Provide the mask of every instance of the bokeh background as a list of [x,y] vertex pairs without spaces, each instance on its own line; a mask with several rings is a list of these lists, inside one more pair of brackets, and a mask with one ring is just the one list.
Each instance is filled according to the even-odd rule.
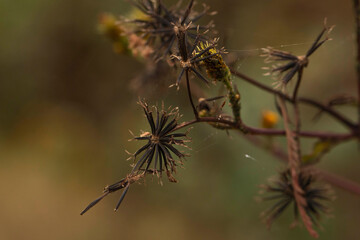
[[[145,65],[128,56],[120,56],[114,53],[110,43],[98,33],[96,26],[100,12],[124,14],[130,9],[128,2],[120,0],[86,1],[60,0],[49,1],[41,0],[0,0],[0,20],[0,239],[159,239],[311,239],[304,228],[289,229],[292,219],[292,210],[279,218],[269,232],[258,215],[270,205],[257,203],[254,199],[258,191],[258,186],[283,167],[271,155],[245,141],[236,133],[227,134],[205,125],[198,125],[190,132],[193,139],[191,156],[177,173],[178,185],[164,181],[164,187],[149,179],[145,184],[132,187],[119,211],[115,215],[113,210],[120,193],[111,194],[83,217],[78,214],[91,201],[101,194],[103,187],[120,179],[130,170],[125,149],[133,153],[140,144],[128,141],[130,128],[134,133],[148,129],[137,101],[137,94],[129,89],[130,82]],[[259,47],[273,46],[302,55],[322,28],[324,16],[336,27],[332,34],[333,41],[328,42],[312,56],[300,92],[301,96],[311,97],[324,102],[333,95],[344,93],[355,95],[355,63],[354,24],[351,0],[262,0],[218,1],[205,1],[220,14],[213,17],[220,35],[230,53],[238,54],[237,69],[270,85],[271,79],[262,76],[263,59],[259,57]],[[360,197],[335,188],[337,199],[333,204],[333,217],[322,219],[321,239],[360,239]],[[339,146],[325,157],[319,167],[360,182],[360,168],[358,143],[350,142]],[[243,116],[246,123],[259,127],[261,110],[274,109],[273,97],[240,80],[236,80],[242,95]],[[165,100],[167,105],[179,105],[185,120],[193,117],[183,90],[177,91],[173,88],[148,96],[151,104]],[[301,111],[305,114],[303,128],[341,132],[347,130],[324,115],[319,122],[310,121],[316,112],[313,108],[304,106]],[[339,110],[356,120],[354,107],[344,107]],[[303,141],[304,151],[309,151],[313,141]],[[280,137],[272,140],[284,143]]]

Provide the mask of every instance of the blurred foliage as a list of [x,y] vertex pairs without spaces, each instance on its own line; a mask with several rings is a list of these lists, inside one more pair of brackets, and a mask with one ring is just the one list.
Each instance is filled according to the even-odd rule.
[[[1,0],[0,67],[0,187],[2,194],[0,201],[0,239],[175,239],[311,239],[302,229],[287,229],[291,216],[282,216],[269,232],[259,218],[260,213],[265,207],[252,200],[258,191],[257,186],[276,173],[281,166],[276,159],[245,141],[235,132],[229,137],[223,132],[206,125],[199,125],[190,133],[193,138],[192,155],[185,163],[185,169],[179,169],[177,176],[178,184],[165,183],[162,187],[150,179],[143,185],[136,185],[115,215],[112,210],[119,196],[110,196],[85,216],[78,215],[89,201],[97,196],[104,186],[121,179],[130,169],[125,150],[134,151],[138,146],[127,141],[131,136],[127,130],[147,129],[141,110],[136,104],[137,95],[129,90],[129,83],[144,66],[132,58],[113,53],[111,44],[97,33],[96,26],[101,13],[126,14],[130,8],[127,2],[121,0],[89,1],[49,1]],[[313,56],[305,73],[300,95],[324,101],[334,95],[344,93],[355,95],[353,20],[351,1],[267,0],[218,1],[213,0],[205,2],[220,13],[214,19],[222,40],[228,50],[239,54],[237,69],[270,85],[269,79],[262,76],[263,59],[259,58],[259,48],[269,46],[280,47],[295,54],[305,52],[322,26],[322,21],[326,16],[330,24],[337,24],[329,42]],[[355,239],[360,235],[357,227],[360,220],[359,198],[337,189],[338,200],[334,202],[335,218],[322,221],[326,230],[320,233],[323,239]],[[347,143],[337,147],[323,158],[320,167],[360,182],[357,143]],[[245,122],[255,126],[260,124],[261,113],[265,108],[274,110],[273,97],[237,79],[237,84],[242,95],[242,114]],[[185,119],[189,119],[192,113],[183,90],[170,89],[149,100],[154,103],[166,99],[166,105],[179,105]],[[305,113],[303,129],[331,130],[340,132],[345,129],[325,115],[317,122],[312,121],[316,109],[305,106],[300,110]],[[338,108],[355,119],[356,115],[353,108]],[[304,148],[311,152],[313,141],[303,141]],[[282,144],[283,139],[275,138]]]

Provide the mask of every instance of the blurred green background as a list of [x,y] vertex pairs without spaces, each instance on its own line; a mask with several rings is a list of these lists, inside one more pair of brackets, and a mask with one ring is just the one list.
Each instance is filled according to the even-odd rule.
[[[122,178],[130,169],[125,149],[134,152],[140,143],[126,141],[131,138],[128,128],[137,134],[140,129],[148,130],[137,100],[137,94],[129,90],[129,83],[144,66],[130,57],[116,55],[105,37],[99,35],[96,28],[99,14],[105,12],[124,15],[130,8],[127,2],[120,0],[88,1],[57,0],[53,1],[37,0],[1,0],[0,17],[0,190],[0,239],[175,239],[311,239],[304,228],[288,229],[292,219],[292,211],[279,218],[269,232],[258,216],[269,204],[260,204],[253,200],[258,191],[257,187],[282,168],[278,161],[264,151],[246,142],[237,133],[230,133],[231,137],[206,125],[197,125],[191,132],[193,152],[177,175],[178,184],[170,184],[164,178],[164,187],[149,179],[145,185],[133,186],[116,214],[112,211],[121,193],[111,194],[84,216],[79,215],[80,211],[100,194],[103,187]],[[307,50],[321,29],[324,17],[337,26],[332,34],[333,41],[328,42],[311,57],[300,92],[301,96],[311,97],[324,102],[334,95],[344,93],[355,95],[355,63],[354,24],[351,0],[265,0],[217,1],[205,1],[220,14],[213,17],[220,35],[229,51],[239,54],[237,69],[270,85],[271,79],[262,76],[263,59],[259,57],[259,47],[274,46],[301,55]],[[333,218],[324,218],[322,222],[324,229],[319,232],[322,239],[359,239],[360,210],[359,197],[336,188],[337,199],[333,204]],[[324,158],[319,167],[360,182],[360,168],[358,144],[354,142],[340,145]],[[236,80],[242,95],[243,116],[246,123],[253,126],[259,126],[262,109],[273,109],[273,97],[240,80]],[[183,89],[178,92],[174,88],[148,97],[151,105],[166,99],[166,105],[179,105],[185,120],[191,119],[192,114]],[[304,114],[303,128],[341,132],[347,130],[324,115],[319,122],[311,122],[316,110],[305,105],[301,110]],[[356,110],[350,107],[344,107],[339,110],[356,120]],[[313,141],[303,141],[304,151],[309,151]],[[272,139],[284,143],[281,138]]]

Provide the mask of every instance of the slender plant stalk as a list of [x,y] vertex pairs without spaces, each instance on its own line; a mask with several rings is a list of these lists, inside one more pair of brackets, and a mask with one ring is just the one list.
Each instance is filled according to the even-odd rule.
[[[287,142],[288,162],[290,169],[293,189],[295,201],[299,211],[301,217],[304,224],[310,235],[317,239],[318,234],[313,228],[313,224],[310,218],[306,212],[305,208],[307,204],[306,200],[303,196],[304,192],[300,185],[298,181],[298,175],[300,168],[301,159],[300,158],[300,150],[299,139],[297,134],[291,130],[289,123],[290,123],[287,111],[285,105],[285,100],[281,98],[280,99],[279,103],[283,119]],[[296,121],[298,122],[298,118]]]
[[351,193],[356,195],[360,195],[360,188],[359,184],[342,176],[337,175],[333,173],[328,172],[323,170],[313,168],[323,179],[332,185],[347,191]]
[[190,83],[189,79],[188,70],[185,71],[186,77],[187,90],[188,92],[189,100],[191,104],[194,114],[195,118],[198,119],[199,117],[198,118],[198,113],[195,106],[193,102],[191,89],[190,87]]
[[[298,135],[302,137],[313,138],[317,138],[325,140],[336,140],[343,141],[348,140],[355,137],[355,135],[351,133],[347,134],[337,133],[324,132],[314,131],[300,131]],[[277,136],[284,136],[286,135],[285,130],[274,129],[260,128],[256,128],[247,126],[243,124],[243,128],[246,129],[247,133],[253,135]]]
[[299,103],[305,103],[314,107],[316,107],[323,111],[324,112],[328,113],[328,114],[336,119],[347,127],[354,131],[358,130],[359,128],[358,124],[353,123],[353,122],[343,115],[329,107],[322,104],[312,99],[299,97],[298,100]]
[[237,124],[240,124],[241,121],[240,116],[240,104],[239,99],[240,101],[240,96],[236,89],[235,89],[233,84],[231,80],[231,74],[229,70],[229,73],[227,77],[223,80],[222,81],[226,87],[228,91],[228,96],[230,104],[232,109],[233,115]]
[[299,88],[301,83],[303,71],[303,68],[301,68],[298,72],[296,85],[293,92],[292,101],[293,102],[296,104],[297,104],[297,101],[298,97],[297,99]]
[[[304,224],[311,236],[318,239],[318,233],[314,230],[312,221],[305,209],[307,205],[307,201],[304,195],[304,191],[301,187],[298,180],[299,175],[298,174],[300,170],[301,166],[301,154],[300,141],[299,134],[301,126],[300,114],[299,105],[297,100],[298,93],[302,78],[303,68],[298,71],[297,80],[292,97],[293,101],[295,124],[295,130],[293,133],[290,128],[285,106],[285,101],[281,98],[281,107],[282,115],[284,119],[284,123],[286,134],[288,141],[288,145],[289,163],[294,191],[295,200],[297,205]],[[290,136],[293,139],[289,139]],[[293,146],[289,146],[290,143]],[[284,89],[285,92],[285,86]]]
[[[219,123],[227,125],[232,129],[245,131],[247,134],[252,135],[275,136],[286,136],[286,130],[277,129],[257,128],[248,126],[243,123],[240,127],[236,122],[226,119],[215,117],[200,117],[197,119],[193,120],[179,124],[173,131],[175,131],[185,127],[187,127],[196,123],[206,122],[209,123]],[[356,137],[351,133],[348,134],[338,133],[322,132],[310,131],[300,131],[298,136],[310,138],[314,138],[339,141],[344,141],[349,140]]]
[[297,80],[296,85],[294,89],[293,96],[292,95],[293,102],[295,122],[295,133],[296,133],[294,137],[296,141],[297,141],[299,146],[298,149],[298,154],[300,159],[301,159],[301,155],[300,142],[299,135],[301,126],[300,111],[299,107],[298,98],[297,99],[299,88],[301,83],[303,71],[303,68],[301,68],[298,73],[297,76]]

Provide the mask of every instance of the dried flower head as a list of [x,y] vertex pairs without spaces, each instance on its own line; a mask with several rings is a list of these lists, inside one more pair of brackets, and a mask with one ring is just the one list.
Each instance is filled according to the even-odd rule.
[[[280,216],[288,206],[289,207],[293,202],[295,219],[297,220],[298,216],[298,208],[295,199],[290,170],[287,170],[280,173],[280,177],[269,184],[261,186],[269,196],[263,197],[260,200],[276,200],[275,204],[273,205],[262,214],[266,217],[266,222],[269,228],[274,220]],[[306,212],[313,222],[317,225],[321,213],[329,213],[329,208],[322,202],[332,200],[333,198],[330,189],[326,186],[322,186],[316,183],[316,179],[313,174],[310,173],[300,172],[298,176],[298,181],[301,188],[304,191],[303,196],[306,201],[306,205],[303,206]]]
[[80,213],[82,215],[99,202],[109,194],[123,189],[123,192],[115,208],[115,212],[118,209],[128,191],[131,184],[137,182],[142,179],[148,174],[155,175],[160,178],[162,176],[162,172],[165,171],[170,182],[177,182],[173,175],[176,171],[177,162],[173,157],[172,154],[174,154],[181,160],[177,161],[182,164],[182,159],[187,156],[187,155],[176,149],[174,145],[186,147],[186,143],[190,141],[190,140],[186,133],[175,133],[179,125],[177,121],[179,117],[178,109],[169,109],[168,113],[163,108],[160,112],[156,107],[156,119],[154,119],[152,112],[149,107],[145,102],[140,100],[139,103],[142,107],[151,129],[151,132],[145,132],[139,136],[133,138],[137,140],[147,140],[146,144],[133,154],[131,154],[134,159],[141,154],[141,156],[133,166],[132,171],[126,177],[115,183],[104,188],[103,195],[92,202]]
[[263,75],[273,75],[280,80],[277,85],[277,87],[282,85],[285,86],[295,75],[297,72],[301,76],[303,69],[307,66],[309,62],[309,58],[322,44],[329,40],[330,40],[329,35],[332,30],[335,26],[328,27],[326,24],[326,18],[324,21],[324,27],[309,49],[304,56],[297,56],[285,51],[277,50],[271,47],[263,48],[263,57],[266,57],[265,63],[277,62],[271,67],[264,67],[264,69],[270,71]]
[[190,0],[185,9],[181,9],[181,0],[175,6],[168,8],[159,0],[139,0],[131,2],[147,17],[145,18],[130,20],[127,22],[133,22],[136,26],[134,32],[140,35],[142,38],[147,39],[147,43],[155,48],[157,53],[156,57],[161,57],[169,56],[175,53],[173,49],[174,44],[178,38],[180,33],[184,33],[184,41],[187,46],[191,46],[191,42],[187,37],[194,40],[197,34],[196,31],[199,29],[205,32],[214,26],[211,22],[204,26],[198,26],[194,24],[206,14],[212,15],[216,12],[208,12],[209,8],[208,6],[204,5],[204,9],[200,13],[193,11],[194,0]]
[[151,132],[144,132],[139,136],[133,138],[136,140],[144,140],[148,142],[131,156],[135,159],[141,154],[142,154],[140,158],[133,167],[132,173],[137,174],[142,174],[151,173],[161,177],[163,171],[165,171],[170,182],[176,182],[176,180],[172,174],[176,172],[177,163],[171,154],[175,154],[179,159],[178,163],[182,164],[182,159],[187,155],[176,149],[175,145],[186,147],[186,143],[190,141],[190,140],[186,133],[174,133],[179,125],[177,121],[179,117],[178,108],[171,109],[168,113],[164,110],[159,111],[156,107],[156,119],[154,119],[152,112],[147,104],[140,100],[139,103],[142,107],[151,129]]

